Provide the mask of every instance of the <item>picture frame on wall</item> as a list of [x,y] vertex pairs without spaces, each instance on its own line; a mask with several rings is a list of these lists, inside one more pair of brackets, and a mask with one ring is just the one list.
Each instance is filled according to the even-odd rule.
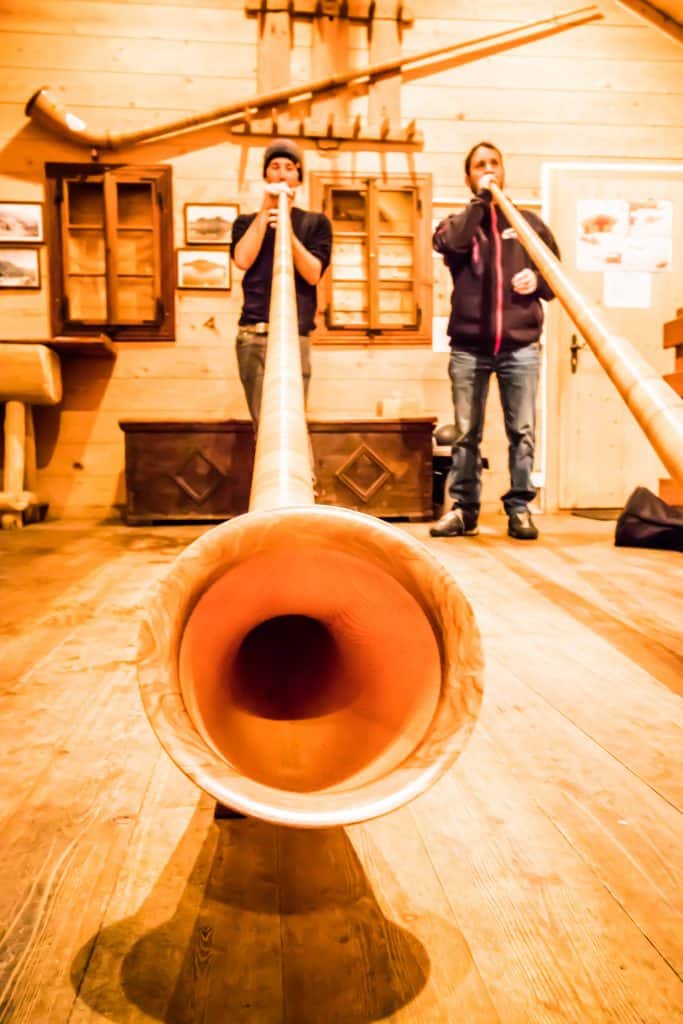
[[211,290],[229,290],[231,286],[231,273],[230,256],[228,250],[191,248],[179,248],[177,252],[177,288],[182,289]]
[[14,247],[2,246],[0,250],[0,289],[37,289],[41,288],[40,263],[40,250],[36,247],[18,246]]
[[43,204],[39,202],[16,202],[0,201],[0,243],[24,243],[31,244],[42,243],[44,239]]
[[185,245],[230,245],[232,230],[232,225],[239,213],[239,204],[231,203],[214,204],[204,203],[187,203],[184,207]]

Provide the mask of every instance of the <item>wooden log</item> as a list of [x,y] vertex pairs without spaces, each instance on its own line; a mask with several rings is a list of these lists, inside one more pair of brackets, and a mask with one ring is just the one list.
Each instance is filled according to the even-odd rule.
[[5,493],[17,494],[23,490],[25,465],[24,456],[26,425],[26,407],[24,402],[14,399],[6,402],[4,427],[5,431],[4,448],[4,471],[3,480]]
[[29,492],[35,492],[37,479],[37,466],[36,443],[33,414],[31,406],[26,406],[25,415],[24,471],[24,485]]
[[3,483],[4,489],[0,494],[1,525],[3,529],[22,527],[22,514],[35,500],[35,495],[24,491],[25,460],[26,408],[24,403],[15,399],[6,401],[4,425],[4,462]]
[[[38,504],[38,500],[37,495],[33,492],[29,491],[23,490],[13,492],[5,491],[0,492],[0,512],[10,515],[24,512],[33,505]],[[13,525],[12,524],[3,522],[4,527]],[[20,521],[15,525],[21,525]]]
[[54,404],[61,399],[62,387],[59,357],[44,345],[31,343],[0,343],[0,400],[6,399],[4,426],[4,453],[3,490],[0,495],[1,528],[15,528],[23,525],[22,513],[38,501],[32,489],[35,485],[36,465],[32,414],[29,403]]
[[55,404],[61,400],[62,390],[60,361],[58,355],[44,344],[0,341],[0,401],[8,399],[16,399],[33,404]]

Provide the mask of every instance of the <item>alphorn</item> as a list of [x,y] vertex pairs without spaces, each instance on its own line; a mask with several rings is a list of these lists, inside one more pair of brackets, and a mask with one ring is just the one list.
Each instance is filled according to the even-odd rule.
[[145,603],[138,648],[138,673],[143,705],[160,742],[183,772],[220,803],[255,818],[282,825],[316,828],[344,825],[383,815],[422,793],[454,763],[476,721],[482,694],[482,653],[478,630],[469,603],[445,567],[417,539],[378,519],[352,510],[315,504],[302,384],[288,202],[284,192],[279,197],[267,354],[249,511],[208,531],[179,556]]
[[[41,87],[29,99],[25,108],[26,115],[45,129],[77,145],[92,147],[98,150],[115,150],[176,135],[186,131],[219,123],[227,126],[243,124],[255,118],[293,110],[318,98],[332,95],[343,89],[359,95],[366,91],[372,83],[396,75],[401,75],[408,81],[451,67],[461,65],[602,18],[601,13],[593,4],[507,30],[489,34],[473,40],[449,45],[339,73],[332,76],[284,88],[165,124],[128,132],[96,131],[89,129],[82,119],[64,108],[47,87]],[[438,57],[444,57],[452,53],[452,58],[435,66],[432,62]]]
[[564,270],[559,261],[496,183],[492,182],[487,186],[518,236],[520,241],[603,367],[645,433],[652,446],[674,479],[683,485],[683,402],[627,338],[614,334],[593,307],[585,300]]

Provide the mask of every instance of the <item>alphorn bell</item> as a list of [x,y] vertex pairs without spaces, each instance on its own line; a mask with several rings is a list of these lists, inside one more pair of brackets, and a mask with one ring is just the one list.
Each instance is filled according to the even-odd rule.
[[563,269],[559,261],[495,182],[486,185],[517,234],[520,241],[609,376],[673,478],[683,485],[683,402],[628,339],[613,333],[599,315],[583,297]]
[[248,815],[278,824],[315,828],[343,825],[372,818],[404,804],[435,782],[456,759],[476,721],[482,694],[482,661],[480,639],[471,608],[453,578],[421,542],[376,518],[343,508],[315,505],[301,372],[288,199],[284,190],[279,197],[267,355],[249,512],[210,529],[180,555],[146,601],[138,646],[138,670],[143,706],[162,745],[185,774],[220,803]]

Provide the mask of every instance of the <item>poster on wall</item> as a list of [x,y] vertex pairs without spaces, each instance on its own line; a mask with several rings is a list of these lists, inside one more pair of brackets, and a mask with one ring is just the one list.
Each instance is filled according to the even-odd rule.
[[671,201],[650,199],[639,201],[612,199],[579,199],[577,203],[577,269],[581,271],[604,271],[619,270],[633,272],[650,273],[671,270],[673,253],[673,205]]
[[603,290],[602,303],[605,308],[638,309],[649,309],[652,304],[652,275],[646,272],[619,270],[605,270],[603,277]]

